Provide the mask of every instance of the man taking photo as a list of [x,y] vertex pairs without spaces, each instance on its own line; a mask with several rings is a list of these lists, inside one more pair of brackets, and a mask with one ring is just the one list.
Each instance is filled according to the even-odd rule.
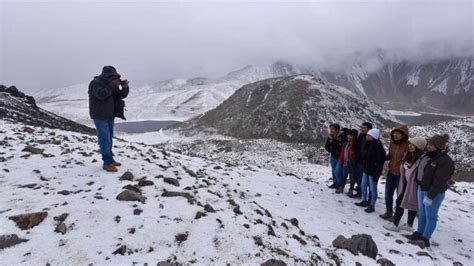
[[113,66],[104,66],[101,74],[97,76],[90,82],[88,91],[89,97],[89,109],[90,117],[94,120],[103,162],[103,169],[109,172],[117,172],[117,167],[122,165],[114,160],[112,149],[114,130],[114,118],[119,117],[123,118],[124,106],[123,99],[126,98],[129,92],[129,82],[126,80],[121,80],[120,75]]

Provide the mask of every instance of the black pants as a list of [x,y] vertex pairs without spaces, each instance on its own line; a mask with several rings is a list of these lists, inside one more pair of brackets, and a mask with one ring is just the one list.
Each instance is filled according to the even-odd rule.
[[[395,210],[394,221],[393,221],[396,226],[398,226],[402,217],[404,213],[404,209],[400,207],[404,195],[406,190],[407,184],[407,182],[405,182],[401,192],[400,196],[397,197],[396,202],[396,206]],[[417,212],[412,210],[408,210],[408,217],[407,222],[409,225],[413,225],[414,220],[416,216]]]

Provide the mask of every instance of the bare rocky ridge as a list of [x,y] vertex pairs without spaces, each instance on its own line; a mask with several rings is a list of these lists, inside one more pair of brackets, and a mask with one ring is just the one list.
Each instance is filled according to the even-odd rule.
[[32,126],[37,126],[83,133],[88,134],[95,134],[94,130],[88,127],[56,115],[38,107],[34,98],[25,94],[17,89],[15,86],[7,87],[0,84],[0,119],[2,119],[14,122],[20,122]]
[[246,85],[238,90],[229,98],[216,108],[201,116],[183,123],[172,125],[167,129],[179,129],[184,132],[189,131],[208,131],[241,138],[269,138],[287,142],[320,142],[324,140],[328,124],[336,122],[342,125],[356,127],[366,121],[370,121],[377,127],[390,127],[396,124],[397,120],[386,112],[380,107],[363,96],[309,75],[297,75],[288,77],[273,78]]

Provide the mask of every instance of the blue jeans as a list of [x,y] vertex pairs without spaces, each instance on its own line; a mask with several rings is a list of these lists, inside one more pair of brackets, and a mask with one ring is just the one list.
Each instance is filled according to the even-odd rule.
[[340,165],[338,163],[335,170],[336,174],[336,185],[339,187],[344,187],[346,183],[348,175],[348,170],[346,166]]
[[362,188],[361,186],[362,192],[362,200],[364,201],[368,201],[368,187],[370,186],[371,195],[370,200],[370,205],[374,207],[377,199],[377,186],[378,180],[374,180],[372,176],[370,176],[365,173],[364,172],[362,179]]
[[400,177],[399,175],[395,175],[389,171],[387,175],[385,187],[385,197],[386,211],[390,213],[393,213],[393,201],[394,203],[393,197],[395,192],[398,188]]
[[114,162],[112,150],[114,124],[114,120],[108,120],[94,119],[94,123],[96,128],[96,131],[101,152],[102,156],[103,164],[108,166]]
[[336,168],[338,164],[338,157],[332,156],[330,158],[330,163],[332,171],[333,185],[337,184],[336,169]]
[[418,225],[417,232],[423,236],[424,238],[429,240],[435,230],[437,224],[437,220],[439,209],[445,197],[445,193],[439,193],[433,200],[432,205],[428,207],[423,204],[423,199],[427,196],[428,192],[422,191],[419,186],[417,190],[418,206],[418,212],[419,210],[418,219]]

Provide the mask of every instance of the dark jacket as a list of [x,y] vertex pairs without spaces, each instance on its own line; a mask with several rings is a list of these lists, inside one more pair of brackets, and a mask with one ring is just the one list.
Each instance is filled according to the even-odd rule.
[[423,177],[420,184],[422,191],[428,191],[427,198],[434,199],[437,195],[437,194],[445,192],[448,188],[448,181],[451,179],[455,169],[453,160],[451,159],[449,155],[445,152],[438,151],[438,152],[428,155],[432,158],[428,162],[424,169]]
[[332,157],[336,157],[339,158],[341,152],[343,140],[342,138],[343,136],[342,132],[341,132],[334,138],[330,136],[327,140],[325,146],[326,151],[330,153]]
[[383,168],[386,158],[386,154],[383,146],[380,140],[374,140],[365,142],[364,148],[362,152],[362,159],[363,169],[364,173],[372,177],[376,181],[382,174]]
[[127,97],[129,90],[128,88],[120,90],[118,87],[113,87],[109,85],[99,76],[97,76],[90,82],[88,91],[89,97],[89,111],[91,119],[97,119],[110,120],[116,117],[120,117],[120,114],[124,119],[123,114],[124,103],[123,99]]
[[365,134],[360,133],[357,139],[356,148],[356,160],[357,164],[362,164],[362,157],[364,146],[366,142],[367,135]]

